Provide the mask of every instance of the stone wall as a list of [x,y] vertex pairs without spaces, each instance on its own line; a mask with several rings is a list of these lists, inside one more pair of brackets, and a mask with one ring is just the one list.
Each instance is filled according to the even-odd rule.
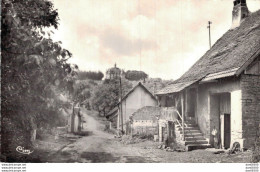
[[[242,116],[243,122],[242,127],[243,133],[242,133],[244,140],[244,147],[246,148],[250,148],[254,143],[256,138],[259,139],[259,135],[260,115],[260,76],[254,75],[242,75],[241,78],[242,99]],[[258,135],[257,137],[257,133],[258,131]]]
[[157,118],[160,116],[161,112],[161,108],[159,107],[150,106],[146,106],[142,108],[137,110],[136,112],[131,115],[132,120],[133,122],[132,126],[132,130],[133,134],[144,135],[157,135],[158,133],[158,122]]
[[156,120],[155,122],[151,120],[135,120],[133,123],[133,135],[137,134],[138,135],[154,135],[158,134],[158,124]]

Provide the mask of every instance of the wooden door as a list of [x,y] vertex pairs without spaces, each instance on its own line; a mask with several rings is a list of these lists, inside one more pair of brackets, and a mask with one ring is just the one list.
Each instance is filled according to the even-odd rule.
[[221,133],[220,137],[221,143],[221,148],[224,148],[224,134],[225,136],[224,132],[225,134],[224,129],[224,114],[220,115],[220,135]]
[[231,135],[231,127],[230,118],[230,114],[224,114],[224,148],[226,148],[226,149],[230,147]]

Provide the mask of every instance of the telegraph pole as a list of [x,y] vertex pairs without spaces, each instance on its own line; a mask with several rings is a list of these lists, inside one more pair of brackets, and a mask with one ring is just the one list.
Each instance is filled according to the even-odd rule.
[[123,116],[122,103],[123,103],[122,100],[122,87],[121,76],[119,77],[120,81],[120,101],[121,101],[120,105],[120,109],[121,121],[121,129],[123,133]]
[[208,26],[207,27],[209,30],[209,45],[211,49],[211,38],[210,25],[213,23],[210,21],[208,21]]

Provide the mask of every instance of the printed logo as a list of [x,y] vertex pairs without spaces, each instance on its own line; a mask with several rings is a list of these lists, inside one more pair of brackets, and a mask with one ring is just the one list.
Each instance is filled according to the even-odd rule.
[[16,151],[20,153],[29,155],[30,154],[34,152],[32,151],[31,151],[28,149],[24,149],[24,147],[18,146],[16,149]]

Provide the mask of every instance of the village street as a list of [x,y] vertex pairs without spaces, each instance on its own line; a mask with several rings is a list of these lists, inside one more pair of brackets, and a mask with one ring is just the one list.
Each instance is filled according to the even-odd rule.
[[103,125],[93,117],[85,114],[86,123],[84,123],[83,130],[88,132],[90,135],[83,137],[79,139],[75,142],[69,145],[64,148],[57,154],[50,158],[49,162],[95,162],[93,163],[102,162],[156,162],[149,157],[144,157],[139,153],[137,148],[132,147],[131,145],[125,146],[121,143],[114,139],[114,136],[103,131],[105,126]]
[[166,152],[165,150],[157,149],[158,144],[160,143],[147,140],[138,143],[130,144],[125,144],[120,141],[120,139],[115,139],[114,135],[104,132],[104,124],[102,124],[102,121],[98,120],[92,116],[85,114],[84,115],[87,122],[84,125],[84,131],[90,134],[80,138],[73,143],[68,145],[48,159],[48,162],[67,162],[71,163],[75,162],[96,163],[106,163],[111,162],[120,163],[124,162],[129,163],[141,163],[164,162],[164,163],[171,162],[249,162],[250,156],[250,152],[241,152],[237,154],[232,155],[228,155],[227,153],[218,154],[214,154],[211,150],[196,150],[188,152]]

